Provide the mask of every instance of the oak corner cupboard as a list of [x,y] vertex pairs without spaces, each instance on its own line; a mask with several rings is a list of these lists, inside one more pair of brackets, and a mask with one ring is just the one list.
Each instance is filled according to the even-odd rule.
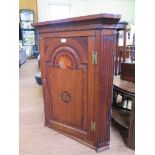
[[112,99],[113,67],[114,63],[113,55],[115,47],[115,30],[121,16],[114,14],[97,14],[95,15],[91,15],[52,21],[42,22],[31,24],[36,28],[39,35],[39,45],[41,57],[41,70],[43,82],[42,84],[43,88],[44,105],[45,115],[45,125],[58,131],[60,131],[66,134],[80,142],[94,149],[98,152],[110,148],[110,115]]

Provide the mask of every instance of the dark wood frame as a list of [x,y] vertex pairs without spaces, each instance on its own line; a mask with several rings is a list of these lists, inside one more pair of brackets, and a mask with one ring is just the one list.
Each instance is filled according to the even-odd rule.
[[[43,83],[44,104],[45,110],[45,125],[54,129],[61,131],[79,141],[94,149],[98,152],[110,148],[110,115],[112,99],[112,91],[114,64],[114,58],[113,58],[115,47],[115,42],[116,38],[115,33],[116,25],[120,19],[120,15],[106,14],[96,14],[98,15],[93,15],[71,18],[60,20],[51,21],[32,24],[32,26],[36,27],[39,35],[39,42],[41,57],[41,68]],[[53,113],[51,108],[50,108],[54,101],[50,99],[52,94],[49,94],[50,85],[49,80],[50,72],[50,68],[54,65],[53,61],[54,57],[52,55],[59,45],[61,47],[61,43],[57,41],[62,38],[69,38],[67,42],[63,43],[63,47],[68,47],[73,47],[79,56],[79,62],[77,56],[75,56],[78,65],[76,65],[75,69],[83,69],[84,72],[88,72],[87,77],[88,82],[83,85],[87,87],[86,96],[88,98],[88,102],[84,101],[86,105],[87,114],[82,117],[86,122],[84,126],[87,130],[76,129],[64,123],[53,120]],[[92,62],[92,52],[97,50],[97,63]],[[79,45],[75,42],[74,37],[79,37]],[[82,37],[86,37],[87,41],[80,40]],[[80,53],[84,48],[84,52],[85,53]],[[70,52],[74,55],[75,52]],[[84,54],[87,53],[87,56]]]
[[[128,22],[124,21],[122,21],[117,24],[116,33],[116,48],[115,63],[115,75],[120,75],[121,69],[121,64],[122,60],[121,60],[123,56],[123,62],[125,62],[126,58],[126,38],[127,28]],[[122,31],[123,31],[123,50],[121,51],[119,47],[119,32]]]

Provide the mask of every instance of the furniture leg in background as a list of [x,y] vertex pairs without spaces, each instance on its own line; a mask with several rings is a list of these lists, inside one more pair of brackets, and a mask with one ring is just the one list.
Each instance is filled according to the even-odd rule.
[[[112,119],[120,125],[126,129],[127,129],[128,133],[127,138],[127,146],[132,149],[135,149],[135,92],[134,87],[135,87],[134,83],[119,79],[120,78],[115,77],[114,80],[114,84],[113,91],[114,93],[113,98],[114,96],[113,100],[112,115]],[[122,95],[122,99],[124,96],[125,98],[126,99],[131,101],[131,110],[128,109],[128,107],[124,108],[119,104],[118,106],[117,104],[117,100],[118,94]],[[123,99],[122,101],[123,103]],[[122,106],[123,104],[122,102]]]

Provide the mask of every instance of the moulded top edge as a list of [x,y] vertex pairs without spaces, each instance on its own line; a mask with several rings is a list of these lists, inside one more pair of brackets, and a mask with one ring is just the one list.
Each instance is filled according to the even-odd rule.
[[60,24],[71,23],[80,22],[89,21],[100,20],[109,19],[113,20],[114,19],[119,21],[121,17],[121,15],[116,14],[112,14],[102,13],[100,14],[96,14],[84,16],[75,17],[63,19],[49,21],[41,22],[37,22],[32,24],[33,27],[38,27],[47,25]]

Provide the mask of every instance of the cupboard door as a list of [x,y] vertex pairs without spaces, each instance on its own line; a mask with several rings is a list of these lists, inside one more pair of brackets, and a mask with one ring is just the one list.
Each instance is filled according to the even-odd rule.
[[84,37],[50,38],[46,39],[45,49],[46,83],[46,92],[48,92],[47,98],[49,106],[46,109],[45,113],[48,113],[48,126],[55,128],[70,134],[77,137],[84,139],[93,140],[93,133],[91,130],[91,122],[93,121],[94,87],[94,66],[92,63],[92,52],[94,49],[94,44],[95,36],[82,36]]

